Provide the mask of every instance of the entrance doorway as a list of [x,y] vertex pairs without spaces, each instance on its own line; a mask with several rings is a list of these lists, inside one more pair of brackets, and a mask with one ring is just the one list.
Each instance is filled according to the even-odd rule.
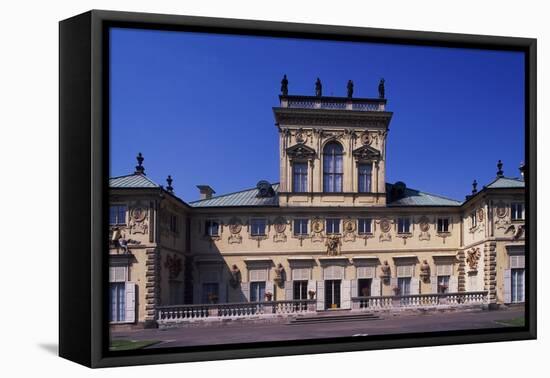
[[325,280],[325,309],[335,309],[340,308],[341,304],[340,302],[341,292],[340,293],[341,287],[341,280]]

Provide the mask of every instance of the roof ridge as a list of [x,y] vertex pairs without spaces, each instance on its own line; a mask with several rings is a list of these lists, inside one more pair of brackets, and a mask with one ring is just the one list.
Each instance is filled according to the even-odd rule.
[[156,187],[163,187],[145,175],[143,174],[132,173],[134,174],[123,175],[121,176],[109,177],[109,181],[122,179],[131,178],[141,179]]
[[[190,201],[189,204],[197,203],[199,202],[217,199],[218,198],[225,197],[230,195],[234,195],[236,194],[254,190],[257,190],[257,187],[252,187],[254,188],[245,189],[233,192],[223,194],[206,199],[201,199],[193,201]],[[272,187],[281,183],[279,182],[275,183],[270,184]]]
[[418,192],[432,196],[437,197],[448,200],[460,203],[462,203],[463,202],[449,197],[437,194],[427,192],[419,190],[417,190]]
[[[408,187],[404,188],[407,190],[411,190],[416,191],[420,193],[436,197],[459,203],[463,203],[464,202],[445,196],[441,195],[423,191],[421,190]],[[385,183],[392,186],[396,183]]]

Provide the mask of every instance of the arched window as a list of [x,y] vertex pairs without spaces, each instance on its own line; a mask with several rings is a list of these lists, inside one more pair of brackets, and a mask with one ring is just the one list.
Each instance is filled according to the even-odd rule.
[[324,147],[323,154],[323,192],[342,192],[343,180],[343,148],[339,143],[331,142]]

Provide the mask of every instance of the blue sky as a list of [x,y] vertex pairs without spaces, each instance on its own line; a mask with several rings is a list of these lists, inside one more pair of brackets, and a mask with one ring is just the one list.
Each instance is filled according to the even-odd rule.
[[505,176],[517,177],[519,164],[524,158],[524,57],[522,53],[498,51],[398,45],[237,36],[114,28],[111,32],[110,176],[117,176],[132,173],[136,164],[135,156],[142,151],[147,176],[163,185],[168,174],[172,175],[176,194],[186,201],[198,200],[197,184],[209,184],[220,194],[251,188],[262,178],[274,183],[279,180],[278,138],[271,107],[278,106],[281,76],[288,74],[289,93],[313,95],[315,78],[321,77],[324,95],[345,96],[347,80],[355,82],[354,97],[376,97],[379,78],[385,78],[388,110],[393,112],[387,147],[387,182],[404,181],[408,187],[461,200],[471,191],[471,183],[475,178],[481,186],[495,179],[497,159],[503,159]]

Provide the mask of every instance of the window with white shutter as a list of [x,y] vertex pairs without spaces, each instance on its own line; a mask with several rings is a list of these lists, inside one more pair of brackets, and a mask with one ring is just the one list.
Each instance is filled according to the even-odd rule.
[[397,265],[396,269],[397,277],[411,277],[413,276],[414,266],[415,265]]
[[436,267],[436,272],[437,276],[451,276],[453,272],[453,265],[451,264],[437,264]]
[[369,278],[374,278],[375,274],[375,266],[358,266],[357,269],[356,273],[358,279]]
[[310,280],[311,274],[311,269],[309,268],[295,268],[297,269],[292,269],[292,280],[296,281],[305,280]]
[[510,259],[509,264],[511,269],[520,269],[525,267],[525,256],[523,255],[513,255],[508,259]]
[[323,276],[324,280],[332,280],[343,279],[344,277],[344,268],[341,266],[332,265],[324,268],[323,272]]
[[253,269],[249,270],[249,280],[250,282],[259,281],[267,281],[268,279],[267,269]]
[[109,282],[124,282],[128,280],[128,266],[126,265],[115,265],[109,267]]

